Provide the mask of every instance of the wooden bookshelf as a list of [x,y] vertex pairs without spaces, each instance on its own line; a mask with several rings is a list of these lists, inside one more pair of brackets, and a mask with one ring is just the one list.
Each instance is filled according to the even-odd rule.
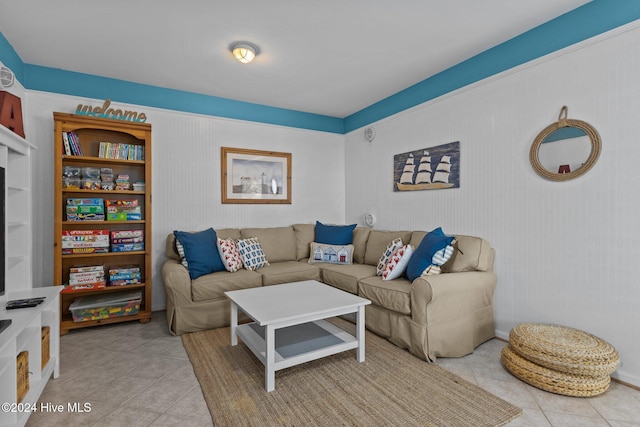
[[[116,266],[139,265],[144,283],[121,286],[110,286],[96,290],[60,293],[61,315],[60,334],[65,334],[72,329],[136,320],[145,323],[151,320],[152,270],[151,239],[152,235],[151,206],[151,125],[149,124],[61,113],[54,113],[55,168],[54,257],[54,285],[68,285],[70,267],[84,265],[103,265],[107,268]],[[100,253],[78,254],[62,254],[62,234],[64,230],[144,230],[144,250]],[[139,313],[134,315],[79,322],[74,322],[69,307],[75,298],[91,295],[105,294],[136,290],[143,292]],[[67,221],[65,208],[68,198],[98,198],[106,200],[136,200],[141,209],[142,219],[126,221],[84,221]],[[63,172],[65,167],[84,168],[112,168],[114,176],[129,175],[131,184],[137,181],[145,181],[145,191],[72,188],[63,186]],[[109,142],[142,146],[144,150],[144,160],[129,160],[98,157],[100,142]],[[74,132],[83,154],[80,156],[65,154],[63,132]]]

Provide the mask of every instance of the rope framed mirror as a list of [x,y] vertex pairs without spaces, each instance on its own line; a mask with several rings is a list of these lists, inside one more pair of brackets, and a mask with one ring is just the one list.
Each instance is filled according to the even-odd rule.
[[567,118],[568,112],[567,106],[563,106],[561,110],[557,121],[548,126],[537,135],[530,149],[530,161],[533,168],[540,176],[553,181],[564,181],[576,178],[584,174],[594,166],[601,152],[601,137],[595,128],[585,121]]

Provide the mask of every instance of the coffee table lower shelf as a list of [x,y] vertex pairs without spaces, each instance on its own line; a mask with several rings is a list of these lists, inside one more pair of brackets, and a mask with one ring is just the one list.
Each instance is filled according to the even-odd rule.
[[[358,341],[356,337],[325,320],[312,321],[275,330],[275,337],[274,371],[280,370],[310,361],[345,351],[358,348]],[[266,328],[253,323],[239,325],[236,330],[237,334],[258,359],[266,366],[266,344],[264,336]]]

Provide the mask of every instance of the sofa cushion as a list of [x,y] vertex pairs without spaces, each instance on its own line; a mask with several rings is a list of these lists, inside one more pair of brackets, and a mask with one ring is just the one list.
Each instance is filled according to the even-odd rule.
[[294,261],[297,259],[296,248],[296,235],[293,227],[278,227],[274,228],[250,228],[242,229],[241,234],[243,239],[255,236],[259,241],[266,258],[269,262]]
[[331,285],[335,287],[354,294],[358,294],[358,281],[363,278],[374,276],[376,276],[376,267],[362,264],[341,265],[331,264],[317,264],[321,266],[322,272],[322,281],[327,284]]
[[364,260],[366,248],[367,243],[371,228],[365,227],[356,227],[353,232],[354,258],[354,262],[361,264],[364,264]]
[[283,261],[285,262],[273,263],[258,270],[262,277],[262,283],[264,286],[308,280],[316,280],[320,281],[321,277],[320,269],[314,265],[299,261]]
[[373,304],[404,315],[411,315],[411,282],[405,278],[400,278],[390,281],[384,281],[381,276],[376,276],[360,280],[358,295],[362,297],[370,300]]
[[316,220],[315,233],[315,242],[320,243],[334,245],[345,245],[352,244],[353,240],[353,231],[356,227],[357,224],[345,225],[326,225]]
[[180,255],[178,254],[175,242],[176,241],[175,237],[176,236],[172,233],[167,236],[167,237],[165,241],[165,255],[167,258],[176,260],[180,261]]
[[234,228],[228,228],[224,229],[216,229],[217,236],[220,238],[225,239],[232,239],[237,241],[238,239],[242,238],[241,231],[240,229]]
[[353,255],[354,245],[330,245],[311,242],[311,256],[307,262],[311,264],[318,263],[343,264],[353,264]]
[[224,292],[228,291],[258,287],[262,285],[262,277],[258,272],[242,269],[233,273],[225,271],[204,275],[191,282],[191,288],[192,298],[194,302],[204,301],[219,298],[226,298]]
[[270,265],[264,253],[260,243],[257,237],[253,236],[245,239],[239,239],[236,244],[246,270],[256,270],[265,266]]
[[488,241],[478,237],[463,235],[456,235],[456,242],[453,254],[450,260],[442,266],[442,272],[449,272],[484,271],[493,271],[494,250],[491,247]]
[[315,224],[297,224],[293,226],[296,238],[296,259],[299,260],[305,259],[310,257],[310,244],[314,241],[315,235]]
[[224,271],[225,268],[219,255],[217,244],[217,236],[213,228],[198,232],[193,232],[173,231],[177,241],[177,248],[183,265],[188,269],[190,277],[193,280],[203,275],[219,271]]
[[407,278],[412,281],[421,276],[426,271],[428,267],[432,265],[432,261],[435,253],[445,248],[452,243],[455,238],[452,236],[445,235],[441,228],[438,227],[426,235],[418,246],[407,267],[406,272]]
[[382,231],[372,230],[369,234],[366,247],[364,262],[366,264],[376,266],[382,254],[385,250],[388,244],[396,238],[400,238],[404,242],[409,242],[412,233],[408,231]]

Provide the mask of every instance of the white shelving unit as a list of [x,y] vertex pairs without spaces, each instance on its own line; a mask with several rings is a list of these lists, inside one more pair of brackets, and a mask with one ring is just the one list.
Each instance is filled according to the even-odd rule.
[[[3,305],[0,314],[0,319],[12,319],[12,324],[0,334],[0,402],[10,404],[8,412],[4,407],[0,414],[0,426],[24,426],[51,376],[57,378],[59,374],[59,343],[60,303],[59,294],[61,287],[50,286],[26,291],[11,292],[7,294],[9,300],[41,297],[45,297],[45,301],[36,307],[11,310],[6,310]],[[26,395],[18,405],[17,398],[17,355],[24,350],[28,351],[29,383],[29,389]],[[43,356],[42,351],[42,329],[45,325],[49,327],[49,360],[46,365],[42,367]]]
[[[23,138],[0,124],[0,166],[6,167],[6,205],[6,251],[7,255],[6,272],[6,284],[8,292],[14,292],[32,289],[32,232],[31,201],[32,197],[31,184],[31,152],[35,147]],[[0,301],[6,300],[6,296],[0,297]]]
[[[57,378],[59,374],[60,294],[61,286],[52,286],[33,289],[32,262],[32,219],[31,154],[35,146],[0,124],[0,166],[4,167],[6,176],[5,227],[5,295],[0,296],[0,319],[11,319],[11,325],[0,333],[0,403],[6,403],[10,405],[9,411],[4,410],[0,411],[0,426],[24,426],[31,413],[25,408],[34,407],[50,377]],[[29,390],[18,406],[17,402],[18,398],[17,357],[19,353],[28,350]],[[11,310],[5,310],[5,303],[9,300],[30,298],[45,297],[45,301],[36,307]],[[42,329],[45,325],[49,327],[49,361],[43,367],[42,340]]]

